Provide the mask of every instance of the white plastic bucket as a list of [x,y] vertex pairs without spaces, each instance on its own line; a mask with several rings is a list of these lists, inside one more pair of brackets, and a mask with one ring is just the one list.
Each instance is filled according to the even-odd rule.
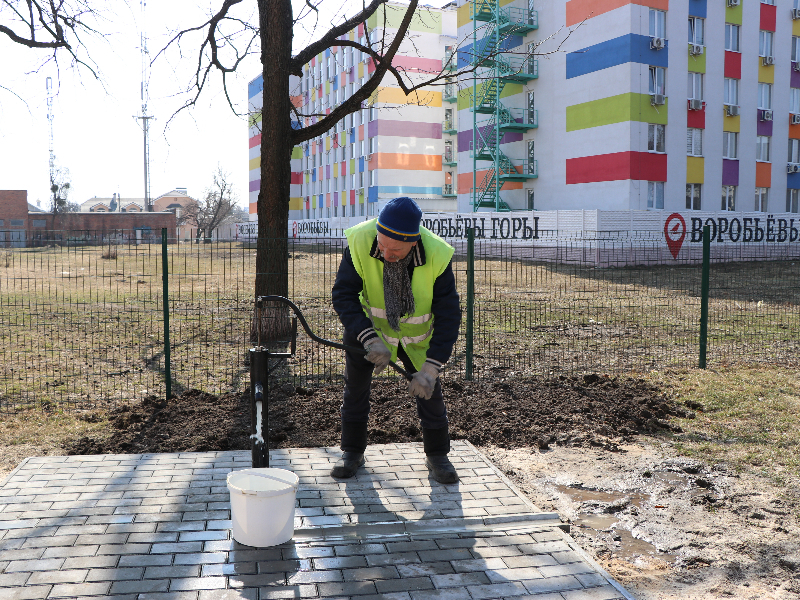
[[288,470],[273,468],[253,468],[230,472],[227,477],[227,486],[230,493],[232,524],[232,535],[234,540],[247,546],[258,547],[278,545],[290,540],[294,532],[294,513],[296,493],[299,481],[298,476]]

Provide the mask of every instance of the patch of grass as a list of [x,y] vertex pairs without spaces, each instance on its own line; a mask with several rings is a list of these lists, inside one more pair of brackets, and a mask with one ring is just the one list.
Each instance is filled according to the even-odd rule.
[[800,479],[800,383],[796,370],[771,366],[750,366],[711,370],[696,369],[672,372],[651,372],[647,378],[669,390],[676,401],[692,406],[697,403],[703,407],[696,411],[696,418],[679,420],[685,432],[674,437],[676,448],[682,453],[711,463],[724,462],[737,471],[746,471],[765,475],[779,485],[787,485]]
[[30,456],[63,455],[62,443],[88,434],[101,435],[107,426],[102,412],[67,413],[59,411],[48,413],[38,410],[20,411],[14,415],[3,415],[0,419],[0,447],[3,451],[0,455],[0,478],[4,477],[25,458]]

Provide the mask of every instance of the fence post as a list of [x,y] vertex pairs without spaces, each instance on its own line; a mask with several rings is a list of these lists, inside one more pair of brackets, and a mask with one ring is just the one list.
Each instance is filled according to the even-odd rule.
[[703,256],[701,282],[701,308],[700,327],[699,368],[706,369],[707,336],[708,320],[709,285],[710,263],[710,226],[706,224],[703,228]]
[[169,326],[168,284],[168,266],[167,243],[167,228],[162,228],[162,258],[163,298],[164,343],[165,370],[166,398],[168,399],[172,396],[171,387],[171,358],[170,349]]
[[465,351],[466,364],[465,375],[465,380],[471,380],[473,371],[473,344],[474,290],[474,228],[467,228],[467,287],[465,340],[466,344]]

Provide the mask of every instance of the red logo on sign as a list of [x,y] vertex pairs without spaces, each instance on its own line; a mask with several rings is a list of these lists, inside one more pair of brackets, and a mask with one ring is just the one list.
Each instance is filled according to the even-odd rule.
[[[296,238],[297,236],[297,222],[295,221],[293,221],[293,237]],[[684,227],[685,229],[685,224]]]
[[685,219],[678,213],[672,213],[666,220],[664,226],[664,233],[667,245],[674,259],[676,259],[684,241],[687,229]]

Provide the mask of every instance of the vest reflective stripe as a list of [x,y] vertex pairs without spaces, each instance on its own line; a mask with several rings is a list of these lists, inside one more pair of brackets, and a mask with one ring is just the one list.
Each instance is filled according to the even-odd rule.
[[[431,312],[424,315],[418,316],[401,317],[400,323],[419,324],[425,323],[431,320],[433,316]],[[372,319],[375,317],[383,319],[387,319],[386,312],[384,309],[370,307],[362,303],[362,306],[367,314]]]
[[417,370],[424,364],[435,324],[435,319],[432,314],[433,290],[434,283],[447,267],[455,250],[442,239],[423,227],[420,228],[422,245],[425,252],[425,264],[414,267],[411,283],[415,301],[415,313],[400,319],[399,331],[392,330],[386,318],[383,283],[383,262],[369,255],[377,234],[375,218],[347,229],[345,232],[354,266],[363,282],[363,288],[359,296],[364,312],[370,319],[376,332],[392,350],[392,360],[397,360],[397,347],[401,344]]
[[399,342],[402,341],[404,348],[410,344],[417,344],[426,340],[433,333],[433,328],[430,328],[426,333],[418,336],[410,337],[396,338],[385,335],[383,337],[384,339],[390,346],[397,347]]

